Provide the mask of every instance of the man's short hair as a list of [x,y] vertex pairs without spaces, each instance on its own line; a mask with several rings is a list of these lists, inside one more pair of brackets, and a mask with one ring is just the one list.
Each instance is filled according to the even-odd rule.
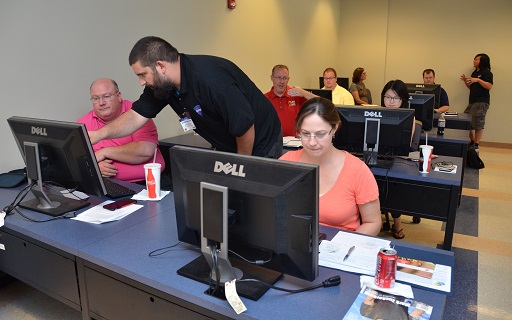
[[422,76],[423,78],[425,74],[429,74],[432,73],[435,78],[435,71],[432,69],[425,69],[423,72]]
[[155,68],[155,66],[157,61],[166,61],[172,63],[178,61],[179,54],[178,50],[165,40],[154,36],[149,36],[141,39],[134,45],[129,55],[129,62],[130,66],[138,62],[140,63],[142,67],[148,67]]
[[330,72],[329,71],[334,73],[334,76],[337,77],[337,73],[335,69],[330,67],[328,68],[326,68],[323,73],[324,75],[326,72]]
[[275,65],[272,69],[272,75],[273,75],[275,70],[278,69],[286,69],[289,73],[289,69],[286,65],[282,64],[279,64]]

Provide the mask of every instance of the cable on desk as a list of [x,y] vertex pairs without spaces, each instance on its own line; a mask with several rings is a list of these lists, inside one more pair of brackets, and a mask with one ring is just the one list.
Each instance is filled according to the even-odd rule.
[[341,282],[340,276],[334,276],[325,280],[321,283],[313,286],[300,289],[290,289],[279,287],[272,285],[266,283],[256,279],[245,279],[239,280],[236,282],[257,282],[275,290],[282,291],[294,294],[308,291],[323,287],[330,287],[339,285]]
[[[179,240],[176,244],[169,246],[161,248],[152,251],[147,255],[150,257],[156,257],[164,254],[170,251],[171,251],[171,249],[177,246],[182,242],[180,241]],[[163,252],[158,252],[158,251],[162,251]]]
[[[44,186],[53,191],[54,191],[59,194],[68,194],[72,195],[79,200],[87,200],[86,198],[82,198],[73,193],[76,191],[77,191],[77,187],[71,188],[69,188],[69,189],[63,186],[58,183],[51,181],[46,181],[44,184]],[[55,187],[53,186],[59,187],[64,189],[63,192],[52,187]]]
[[15,198],[11,204],[4,207],[3,210],[7,215],[10,215],[13,210],[20,204],[35,184],[35,181],[32,181],[31,184],[30,184],[25,187],[17,194]]
[[227,250],[230,251],[228,252],[251,264],[260,265],[262,265],[271,261],[272,259],[272,254],[271,252],[267,252],[271,255],[270,256],[267,260],[256,260],[252,261],[235,252],[231,250]]
[[63,214],[49,219],[43,220],[37,220],[32,218],[25,215],[20,211],[17,208],[21,202],[35,185],[36,185],[36,181],[32,181],[31,183],[25,187],[18,193],[13,202],[9,205],[3,208],[3,210],[7,215],[12,214],[13,211],[17,213],[24,218],[30,221],[35,222],[46,222],[61,219],[71,218],[76,216],[76,212],[74,211]]
[[[217,252],[216,247],[209,245],[208,248],[210,249],[210,253],[212,258],[212,267],[210,270],[210,274],[208,288],[208,294],[215,296],[215,295],[219,294],[221,289],[220,280],[220,275],[217,256]],[[215,285],[212,289],[212,281],[213,271],[215,270],[216,279],[215,280]]]

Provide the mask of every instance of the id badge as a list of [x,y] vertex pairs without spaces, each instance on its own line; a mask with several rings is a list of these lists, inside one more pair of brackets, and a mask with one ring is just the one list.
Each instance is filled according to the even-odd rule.
[[180,123],[184,131],[184,132],[188,132],[188,131],[196,129],[196,128],[191,118],[189,117],[185,117],[180,119]]

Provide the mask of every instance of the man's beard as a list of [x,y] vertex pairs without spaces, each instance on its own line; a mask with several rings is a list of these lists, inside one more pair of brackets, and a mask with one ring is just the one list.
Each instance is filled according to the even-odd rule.
[[155,73],[157,75],[154,79],[154,83],[151,87],[150,85],[149,87],[152,91],[155,97],[161,100],[167,100],[171,95],[173,91],[176,86],[175,85],[172,81],[161,76],[159,74]]

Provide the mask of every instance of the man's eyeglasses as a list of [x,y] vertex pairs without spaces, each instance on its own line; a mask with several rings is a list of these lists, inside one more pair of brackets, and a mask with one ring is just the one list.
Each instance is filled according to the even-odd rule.
[[271,76],[278,81],[287,81],[291,78],[287,77],[279,77]]
[[332,130],[328,132],[318,132],[314,134],[307,132],[300,132],[300,134],[298,135],[300,139],[307,140],[311,140],[313,137],[317,139],[317,140],[321,140],[329,136]]
[[403,100],[399,97],[393,97],[386,95],[384,95],[384,100],[394,102]]
[[111,94],[107,94],[100,96],[94,96],[89,99],[95,104],[98,103],[102,98],[105,101],[109,101],[120,91],[117,91]]
[[331,80],[336,79],[336,77],[324,77],[324,80]]

